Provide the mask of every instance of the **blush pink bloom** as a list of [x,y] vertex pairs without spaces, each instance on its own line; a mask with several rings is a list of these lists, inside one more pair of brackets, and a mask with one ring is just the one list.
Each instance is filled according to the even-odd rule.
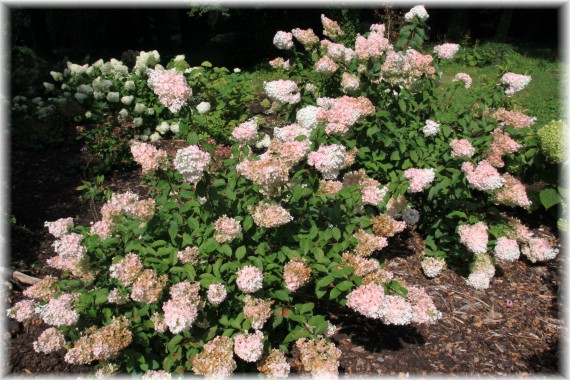
[[52,352],[57,351],[64,347],[65,343],[65,339],[63,334],[57,329],[52,327],[47,329],[38,337],[37,341],[33,342],[33,347],[35,352],[48,354]]
[[466,73],[457,73],[454,77],[452,81],[453,82],[460,81],[464,83],[464,87],[467,89],[471,87],[472,83],[472,79],[470,75]]
[[452,150],[451,157],[456,158],[463,159],[472,157],[475,153],[475,150],[472,144],[468,140],[464,139],[452,139],[449,144]]
[[289,212],[278,203],[263,201],[256,206],[250,206],[249,211],[253,218],[256,225],[263,228],[275,228],[288,223],[294,219]]
[[412,323],[419,324],[432,324],[442,317],[442,313],[438,311],[431,297],[426,292],[424,288],[412,286],[407,287],[408,292],[407,297],[408,302],[411,304],[413,314],[412,319]]
[[130,147],[133,158],[135,162],[142,166],[142,172],[145,173],[155,170],[163,166],[167,158],[167,155],[165,151],[156,148],[150,144],[140,142],[136,141],[132,141]]
[[445,44],[438,45],[434,47],[434,53],[435,53],[442,59],[452,59],[458,51],[461,45],[449,43],[443,43]]
[[278,57],[274,59],[270,61],[269,60],[269,64],[272,68],[276,69],[280,69],[289,70],[290,68],[290,64],[289,60],[285,61],[282,57]]
[[258,268],[253,266],[248,265],[243,267],[237,271],[237,276],[236,283],[238,287],[242,292],[247,293],[253,293],[259,290],[263,287],[263,274]]
[[435,177],[435,169],[431,168],[427,169],[422,169],[412,168],[404,171],[404,178],[410,181],[410,185],[407,192],[420,192],[424,190],[428,185],[434,181]]
[[198,312],[196,305],[192,302],[185,299],[171,299],[164,303],[162,307],[164,314],[164,322],[169,329],[171,333],[176,334],[189,330],[196,319]]
[[500,108],[491,116],[501,122],[505,125],[509,125],[513,127],[518,130],[532,126],[536,121],[536,117],[530,117],[519,111],[513,110],[514,111],[509,111],[503,108]]
[[466,175],[467,180],[472,187],[478,190],[484,191],[495,190],[501,188],[505,184],[505,180],[495,168],[486,161],[482,159],[475,168],[472,162],[464,162],[461,167],[461,169]]
[[294,81],[288,80],[276,80],[278,81],[264,82],[264,88],[266,93],[269,99],[283,104],[294,104],[299,103],[301,99],[301,95],[298,91],[298,86]]
[[340,27],[338,23],[328,18],[323,14],[321,14],[321,20],[323,27],[323,34],[328,37],[334,39],[345,34],[343,30]]
[[57,238],[61,238],[65,235],[74,227],[73,218],[69,217],[70,218],[62,218],[57,220],[53,222],[45,222],[43,226],[47,227],[50,234]]
[[215,239],[221,244],[232,241],[233,240],[241,235],[242,228],[239,222],[233,218],[230,218],[225,215],[217,219],[215,223],[215,228],[216,232],[215,235]]
[[367,61],[371,59],[378,59],[387,51],[392,47],[388,39],[383,36],[383,32],[381,33],[375,32],[371,32],[368,37],[357,36],[355,43],[355,53],[359,60],[363,61]]
[[16,303],[11,308],[7,310],[7,316],[11,318],[15,319],[19,322],[23,322],[27,320],[36,319],[39,317],[37,310],[40,305],[37,301],[26,299]]
[[307,283],[310,279],[312,269],[307,266],[305,261],[301,259],[294,258],[285,265],[283,271],[283,276],[286,286],[285,286],[290,292],[294,292]]
[[137,255],[133,253],[129,253],[124,257],[114,264],[110,266],[109,271],[109,277],[117,279],[123,286],[129,286],[134,282],[141,272],[143,268],[142,262]]
[[369,318],[378,319],[384,316],[386,311],[385,306],[385,298],[384,289],[381,285],[373,284],[366,285],[361,285],[347,295],[347,301],[346,306]]
[[494,250],[495,256],[498,259],[511,262],[517,260],[520,256],[520,249],[517,241],[506,237],[498,237]]
[[522,246],[521,250],[522,254],[526,256],[532,263],[548,261],[553,259],[559,254],[559,249],[552,246],[546,238],[531,238],[528,242]]
[[505,93],[507,96],[511,96],[515,93],[524,89],[530,82],[532,78],[529,76],[517,74],[510,72],[503,75],[500,81],[500,83],[507,86]]
[[327,56],[322,56],[315,64],[315,68],[316,72],[322,74],[326,77],[328,77],[332,75],[338,68],[339,67],[331,58]]
[[57,299],[53,299],[48,302],[48,304],[42,306],[39,311],[39,314],[46,324],[57,327],[64,326],[73,326],[78,322],[80,315],[73,309],[73,305],[80,295],[75,293],[73,294],[62,294]]
[[292,35],[303,45],[306,50],[310,50],[311,48],[319,43],[319,38],[315,34],[312,29],[305,30],[297,28],[292,30]]
[[409,324],[412,320],[414,315],[412,305],[407,301],[403,298],[399,296],[388,295],[384,297],[385,305],[385,313],[381,318],[383,323],[387,324],[400,325],[405,325]]
[[346,151],[346,147],[336,144],[330,145],[321,145],[317,151],[309,153],[308,158],[308,164],[315,167],[322,175],[324,179],[331,180],[336,179],[339,173],[346,165],[345,155]]
[[149,77],[148,82],[150,86],[158,97],[159,101],[173,112],[178,112],[186,103],[192,95],[192,90],[188,84],[185,77],[177,72],[168,70],[160,71],[150,69],[148,72]]
[[463,225],[459,226],[458,231],[460,238],[460,242],[466,246],[468,250],[476,254],[481,254],[487,252],[488,236],[487,232],[488,228],[483,222],[479,222],[473,225]]
[[234,337],[234,351],[237,356],[243,360],[247,362],[254,362],[258,361],[261,357],[263,352],[263,341],[264,336],[262,332],[257,329],[253,334],[245,333],[239,334]]
[[529,199],[527,194],[525,185],[519,180],[508,173],[502,175],[505,182],[504,186],[499,189],[493,194],[492,198],[496,203],[505,205],[513,207],[519,206],[520,207],[529,207],[532,203]]
[[227,295],[227,291],[224,285],[222,284],[211,284],[208,286],[207,297],[208,301],[212,304],[214,305],[218,305],[219,304],[225,300]]

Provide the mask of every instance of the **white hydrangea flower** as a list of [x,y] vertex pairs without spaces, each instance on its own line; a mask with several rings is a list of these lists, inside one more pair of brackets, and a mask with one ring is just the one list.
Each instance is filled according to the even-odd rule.
[[406,21],[411,22],[416,17],[420,19],[421,20],[426,20],[429,16],[424,6],[422,5],[418,5],[416,6],[415,6],[408,12],[404,16]]
[[160,133],[162,135],[170,130],[170,128],[169,124],[165,121],[163,121],[156,127],[156,131]]
[[107,99],[109,102],[113,102],[115,103],[120,101],[120,96],[119,92],[109,92],[107,95]]
[[143,119],[140,117],[138,117],[133,119],[133,124],[135,127],[139,127],[142,126],[143,122]]
[[211,104],[208,102],[200,102],[196,107],[198,113],[200,114],[204,114],[208,113],[211,109]]
[[160,134],[157,132],[156,132],[150,135],[150,141],[152,142],[156,142],[160,140],[161,138]]
[[123,104],[127,105],[131,104],[134,98],[134,96],[130,95],[132,96],[124,96],[120,99]]

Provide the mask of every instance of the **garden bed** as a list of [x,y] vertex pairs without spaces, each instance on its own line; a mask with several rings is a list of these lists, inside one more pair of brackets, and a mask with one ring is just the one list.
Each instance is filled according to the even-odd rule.
[[[329,318],[339,329],[332,339],[342,351],[340,371],[348,374],[365,373],[391,375],[400,373],[421,374],[523,374],[552,373],[558,371],[559,341],[562,322],[560,314],[559,293],[561,257],[544,264],[532,264],[524,260],[499,264],[496,276],[490,288],[480,292],[465,284],[465,279],[451,270],[447,270],[438,278],[430,280],[421,275],[419,251],[412,248],[418,245],[413,231],[395,239],[385,254],[398,253],[399,258],[391,260],[388,268],[403,281],[425,287],[443,316],[436,324],[418,327],[406,326],[387,326],[378,321],[370,320],[346,308],[329,310]],[[34,154],[20,150],[12,150],[12,215],[17,215],[17,226],[12,228],[12,269],[40,278],[56,271],[45,265],[46,259],[55,255],[51,245],[54,239],[43,225],[44,221],[72,215],[79,224],[87,225],[96,220],[88,201],[83,200],[76,187],[81,185],[79,173],[68,166],[68,162],[80,154],[78,146],[69,146]],[[5,337],[9,350],[7,369],[11,374],[66,373],[89,372],[92,367],[69,365],[63,359],[65,349],[47,355],[33,351],[32,344],[46,327],[41,321],[19,322],[10,319],[8,326],[10,337]],[[104,185],[117,193],[129,190],[142,194],[146,191],[140,184],[140,168],[110,177]],[[27,286],[11,280],[10,304],[23,299],[22,292]],[[300,371],[298,359],[291,362],[293,370]]]

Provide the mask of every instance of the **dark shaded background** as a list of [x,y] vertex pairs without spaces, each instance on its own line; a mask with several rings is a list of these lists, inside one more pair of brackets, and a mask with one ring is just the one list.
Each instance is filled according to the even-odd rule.
[[[184,53],[191,64],[197,64],[206,59],[218,66],[237,67],[249,67],[276,55],[276,50],[271,43],[276,30],[290,30],[296,27],[313,29],[319,35],[322,31],[319,14],[324,13],[335,20],[342,16],[339,9],[306,8],[302,9],[229,9],[223,14],[218,11],[211,11],[192,17],[188,15],[189,9],[88,9],[33,9],[11,8],[12,44],[31,48],[39,56],[49,59],[66,57],[75,62],[82,61],[88,54],[90,62],[100,58],[120,57],[125,50],[158,50],[163,57]],[[462,42],[467,38],[471,41],[494,41],[516,43],[531,43],[553,48],[558,47],[558,8],[481,9],[469,8],[450,9],[444,8],[432,8],[428,7],[431,42],[445,41]],[[350,9],[349,17],[360,21],[357,31],[364,33],[370,24],[378,21],[383,9]],[[400,10],[406,12],[408,8]]]

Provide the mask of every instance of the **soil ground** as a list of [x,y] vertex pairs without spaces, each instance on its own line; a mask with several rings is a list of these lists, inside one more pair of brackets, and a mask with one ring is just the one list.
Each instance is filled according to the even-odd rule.
[[[425,286],[443,316],[437,324],[422,327],[390,326],[360,316],[347,309],[332,310],[328,318],[339,328],[333,339],[342,351],[341,372],[349,374],[401,375],[454,374],[462,375],[487,374],[507,375],[552,374],[560,371],[559,358],[562,329],[560,287],[562,256],[546,264],[532,264],[523,260],[499,265],[496,276],[488,290],[479,291],[467,286],[464,278],[449,269],[438,278],[431,280],[421,275],[419,251],[413,249],[414,233],[408,233],[390,244],[400,257],[389,260],[388,269],[393,271],[398,279],[409,285]],[[17,218],[11,230],[11,268],[39,278],[56,272],[45,265],[46,259],[53,256],[52,237],[43,225],[44,221],[52,221],[62,217],[74,217],[76,224],[88,225],[97,220],[96,210],[100,207],[83,200],[77,188],[81,183],[79,171],[69,164],[79,157],[81,147],[72,144],[34,154],[19,148],[11,151],[11,214]],[[13,375],[48,373],[66,374],[91,371],[89,366],[72,366],[63,361],[65,350],[47,355],[35,353],[31,345],[46,327],[39,322],[19,323],[10,319],[3,339],[10,350],[4,371]],[[139,169],[108,178],[104,185],[115,191],[132,191],[143,193],[144,189],[139,184]],[[7,307],[20,300],[26,285],[11,279],[3,282]],[[298,361],[293,354],[292,369],[299,371]]]

